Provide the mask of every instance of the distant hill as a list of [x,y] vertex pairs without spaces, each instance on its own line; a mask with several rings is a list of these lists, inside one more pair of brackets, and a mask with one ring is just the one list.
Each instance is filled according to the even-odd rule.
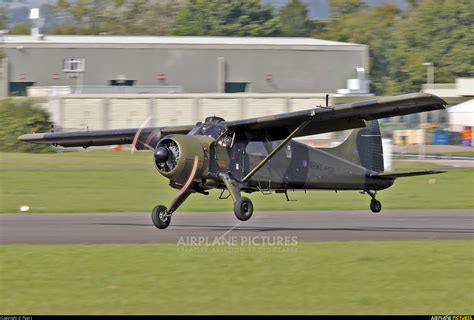
[[54,0],[0,0],[0,5],[6,5],[10,7],[10,8],[23,7],[30,7],[30,8],[34,7],[38,7],[42,5],[43,4],[54,4],[58,1]]
[[29,14],[31,8],[40,8],[40,12],[41,16],[44,20],[43,28],[48,28],[56,23],[56,18],[55,13],[51,10],[50,5],[56,4],[57,0],[0,0],[0,6],[5,6],[9,8],[9,13],[8,26],[10,27],[17,22],[22,22],[30,26]]

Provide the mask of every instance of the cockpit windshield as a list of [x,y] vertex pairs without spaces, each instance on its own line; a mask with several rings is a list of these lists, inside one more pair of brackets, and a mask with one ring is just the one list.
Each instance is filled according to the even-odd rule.
[[226,130],[224,126],[216,124],[210,123],[202,123],[191,130],[188,134],[191,135],[199,135],[208,136],[213,138],[216,139],[222,135]]
[[218,140],[216,145],[227,147],[231,147],[235,136],[235,132],[227,129],[224,125],[219,123],[220,121],[210,121],[206,119],[207,121],[203,123],[199,124],[188,133],[188,135],[199,135],[208,136]]

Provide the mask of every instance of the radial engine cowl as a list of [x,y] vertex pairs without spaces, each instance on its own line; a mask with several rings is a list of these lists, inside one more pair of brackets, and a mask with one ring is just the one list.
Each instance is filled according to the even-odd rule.
[[154,158],[157,169],[162,175],[177,183],[183,184],[187,179],[191,173],[195,157],[198,159],[198,166],[196,176],[200,177],[206,174],[208,170],[209,158],[209,146],[215,139],[203,136],[171,135],[165,137],[159,141],[154,150]]

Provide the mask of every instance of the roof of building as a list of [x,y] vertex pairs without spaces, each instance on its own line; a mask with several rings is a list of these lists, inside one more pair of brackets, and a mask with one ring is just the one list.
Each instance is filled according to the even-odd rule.
[[177,36],[106,36],[102,35],[96,36],[61,36],[53,35],[33,36],[29,35],[25,36],[20,36],[4,35],[2,40],[6,44],[47,44],[72,45],[76,44],[89,45],[110,45],[119,44],[142,45],[172,45],[229,46],[254,46],[303,47],[340,46],[349,47],[360,46],[362,45],[352,43],[340,42],[308,38],[270,37],[191,37],[185,36],[181,37]]

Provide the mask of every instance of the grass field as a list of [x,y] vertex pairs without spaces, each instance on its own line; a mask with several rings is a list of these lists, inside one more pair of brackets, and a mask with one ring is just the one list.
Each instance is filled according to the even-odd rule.
[[427,155],[431,155],[448,156],[458,156],[469,157],[473,157],[474,159],[474,151],[466,151],[462,152],[462,151],[460,152],[428,152],[424,153]]
[[177,244],[96,245],[0,245],[1,270],[0,277],[0,314],[257,314],[472,314],[474,310],[474,281],[472,265],[474,240],[444,240],[440,241],[368,241],[300,243],[281,252],[266,252],[272,247],[260,247],[260,251],[252,251],[257,247],[225,247],[216,252],[190,251],[179,251]]
[[457,156],[474,157],[474,152],[470,151],[466,151],[468,152],[454,152],[440,153],[436,153],[434,154],[440,155]]
[[[474,240],[430,240],[426,241],[364,241],[299,243],[290,247],[180,247],[174,244],[81,245],[0,245],[0,314],[437,314],[472,314],[474,310]],[[175,192],[155,170],[150,153],[67,152],[47,155],[2,153],[0,173],[0,212],[18,212],[19,205],[28,204],[34,212],[147,211],[158,203],[168,204]],[[474,208],[474,169],[457,169],[441,175],[401,179],[389,190],[381,192],[379,197],[386,208]],[[287,202],[282,195],[251,195],[257,210],[368,209],[368,197],[355,192],[298,192],[289,195],[299,202]],[[217,201],[218,192],[208,197],[194,194],[180,211],[231,211],[231,200]],[[431,169],[437,167],[426,163],[394,162],[398,171]]]
[[[31,212],[84,212],[117,211],[149,211],[157,204],[168,205],[176,191],[169,187],[166,180],[153,168],[152,156],[147,152],[131,153],[99,152],[68,152],[57,154],[29,154],[1,153],[0,187],[0,212],[18,212],[20,205],[29,205]],[[440,175],[399,179],[392,188],[379,193],[378,198],[382,201],[384,209],[417,208],[474,208],[474,169],[456,169]],[[299,202],[287,202],[283,195],[264,195],[255,193],[250,196],[257,211],[274,210],[317,210],[368,209],[369,197],[355,192],[313,191],[307,193],[301,192],[290,193],[290,198]],[[178,210],[183,211],[232,211],[231,200],[218,200],[219,192],[215,191],[208,197],[196,193]],[[435,165],[424,163],[394,162],[398,171],[433,169]]]

